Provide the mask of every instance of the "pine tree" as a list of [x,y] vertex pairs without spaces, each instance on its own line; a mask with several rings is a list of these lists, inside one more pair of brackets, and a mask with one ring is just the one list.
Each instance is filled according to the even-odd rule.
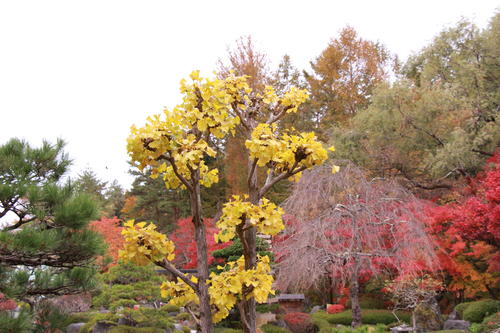
[[88,195],[77,193],[70,181],[63,183],[62,179],[71,163],[63,150],[65,143],[59,139],[54,145],[44,141],[41,147],[33,148],[27,143],[17,139],[12,139],[0,147],[0,291],[9,297],[25,301],[33,306],[40,298],[80,292],[92,288],[94,272],[93,264],[96,256],[103,253],[104,247],[100,236],[95,232],[87,229],[88,222],[96,216],[96,205]]

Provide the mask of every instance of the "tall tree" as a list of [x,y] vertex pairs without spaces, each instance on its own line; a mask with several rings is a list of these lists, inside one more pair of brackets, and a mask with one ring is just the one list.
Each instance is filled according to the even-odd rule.
[[498,95],[499,59],[497,54],[492,54],[491,46],[498,37],[498,14],[483,33],[470,23],[462,22],[438,35],[431,44],[409,60],[403,67],[403,75],[393,84],[380,85],[374,92],[371,105],[353,118],[349,126],[334,129],[332,137],[340,156],[351,159],[373,170],[377,175],[386,176],[391,175],[403,178],[408,185],[417,190],[450,189],[456,179],[472,175],[479,171],[486,158],[490,157],[500,142]]
[[34,148],[19,139],[12,139],[0,147],[0,215],[3,219],[3,224],[0,234],[0,291],[9,296],[32,303],[40,297],[47,297],[64,294],[79,292],[93,286],[94,264],[95,257],[103,253],[104,246],[99,235],[87,228],[89,221],[96,216],[96,206],[88,195],[76,193],[72,184],[61,184],[61,179],[71,162],[63,151],[64,143],[58,140],[56,144],[44,142],[40,148]]
[[323,123],[326,129],[334,123],[342,123],[368,105],[375,86],[386,78],[386,68],[389,58],[388,53],[382,45],[362,39],[352,27],[348,26],[341,30],[338,38],[332,40],[327,47],[314,62],[311,62],[313,73],[305,73],[311,92],[311,106],[316,114],[315,119],[318,124]]
[[362,274],[376,274],[384,271],[390,273],[410,273],[431,267],[434,258],[433,245],[426,233],[423,218],[420,214],[422,205],[407,191],[395,183],[387,180],[369,180],[362,170],[349,163],[342,165],[342,172],[332,175],[330,167],[322,166],[307,172],[294,187],[292,193],[285,203],[284,208],[294,221],[280,237],[281,241],[275,242],[274,250],[277,254],[278,269],[277,284],[283,290],[305,290],[322,282],[324,278],[328,277],[349,285],[352,308],[353,327],[361,325],[361,310],[359,302],[359,285]]
[[[213,332],[212,320],[216,322],[226,317],[234,306],[239,306],[245,332],[256,333],[255,301],[264,302],[272,291],[272,278],[269,265],[270,259],[266,256],[258,258],[256,254],[256,232],[272,235],[283,229],[281,209],[263,197],[275,184],[286,178],[299,179],[301,171],[322,163],[327,159],[327,152],[312,133],[277,132],[277,122],[288,113],[296,112],[299,105],[308,98],[307,92],[293,87],[279,97],[269,85],[264,90],[264,95],[254,94],[244,78],[232,75],[222,80],[201,79],[198,71],[191,73],[191,82],[181,81],[181,90],[184,94],[183,102],[172,111],[165,111],[165,120],[159,116],[149,118],[149,122],[142,128],[133,128],[128,143],[128,148],[133,161],[142,169],[150,167],[154,176],[162,175],[168,188],[185,188],[189,194],[197,249],[197,277],[183,274],[173,266],[174,246],[165,236],[155,231],[155,226],[131,221],[126,223],[125,238],[125,249],[122,253],[123,258],[142,264],[152,262],[165,268],[177,277],[177,282],[166,282],[162,288],[165,296],[172,296],[172,303],[186,305],[199,304],[199,322],[202,332]],[[239,122],[247,139],[245,144],[249,151],[248,196],[238,196],[224,205],[221,218],[216,222],[220,231],[217,235],[218,241],[228,241],[236,237],[240,238],[243,246],[243,256],[235,262],[229,262],[220,274],[209,274],[206,235],[200,192],[201,186],[209,187],[218,182],[218,170],[206,163],[207,156],[216,157],[217,151],[211,147],[211,136],[222,139],[232,132]],[[256,174],[257,166],[268,168],[267,178],[261,187],[257,183]],[[267,116],[265,124],[258,122]]]
[[500,290],[500,245],[500,151],[497,151],[485,168],[486,170],[473,179],[455,202],[430,209],[431,217],[428,224],[428,231],[435,236],[439,245],[437,252],[443,268],[443,272],[447,279],[447,287],[449,291],[453,292],[459,301],[487,292],[492,298],[497,298]]

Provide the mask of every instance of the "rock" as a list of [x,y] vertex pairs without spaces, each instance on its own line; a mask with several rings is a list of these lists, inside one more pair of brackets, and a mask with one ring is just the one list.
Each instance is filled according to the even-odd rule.
[[324,309],[322,308],[324,307],[317,305],[315,306],[314,306],[310,312],[312,314],[317,312]]
[[70,295],[66,295],[58,296],[46,301],[65,312],[73,313],[74,312],[85,312],[89,310],[91,306],[92,300],[90,293],[82,293],[80,294]]
[[454,310],[448,315],[447,320],[458,320],[459,318],[458,319],[458,314],[456,310]]
[[92,333],[107,333],[110,328],[115,326],[116,325],[108,322],[99,322],[95,324],[93,328]]
[[167,315],[171,317],[175,317],[180,313],[178,312],[169,312]]
[[446,330],[468,330],[471,324],[470,322],[463,320],[451,320],[449,319],[444,322],[444,326],[443,329]]
[[431,300],[430,302],[418,305],[414,312],[416,327],[416,332],[423,332],[436,331],[440,330],[443,326],[443,319],[438,305],[435,300]]
[[118,319],[118,325],[135,326],[136,324],[137,323],[130,319],[125,317],[122,317]]
[[79,333],[81,328],[86,324],[84,323],[72,323],[74,324],[70,324],[66,329],[66,333]]
[[179,324],[180,323],[176,323],[175,322],[174,327],[176,330],[181,330],[182,332],[183,325]]
[[402,325],[393,327],[390,329],[391,333],[409,332],[413,332],[413,327],[409,326],[405,324]]

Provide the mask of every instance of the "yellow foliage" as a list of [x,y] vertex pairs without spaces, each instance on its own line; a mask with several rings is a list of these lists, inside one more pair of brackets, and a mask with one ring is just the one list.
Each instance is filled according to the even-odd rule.
[[215,235],[215,241],[226,242],[232,239],[236,236],[236,226],[246,223],[257,228],[258,232],[269,235],[275,235],[284,229],[282,217],[283,213],[283,209],[278,207],[267,199],[263,198],[260,205],[255,205],[245,200],[249,197],[235,195],[232,200],[224,205],[221,218],[217,221],[217,226],[221,231]]
[[119,257],[126,261],[131,261],[142,266],[147,265],[153,262],[163,261],[165,259],[170,261],[174,259],[174,251],[175,247],[173,242],[167,239],[165,235],[156,231],[156,225],[150,223],[148,226],[146,222],[140,222],[134,225],[134,220],[129,220],[124,224],[124,228],[121,233],[124,237],[124,249],[119,251]]
[[[257,165],[262,167],[267,166],[279,173],[293,172],[299,168],[311,168],[324,162],[328,157],[328,153],[321,143],[317,139],[313,132],[306,132],[297,134],[297,135],[286,132],[279,137],[276,124],[271,124],[262,123],[257,126],[252,133],[251,140],[247,140],[245,144],[248,149],[252,158],[257,159]],[[301,176],[296,176],[292,180],[298,181]],[[330,146],[330,150],[335,149]]]

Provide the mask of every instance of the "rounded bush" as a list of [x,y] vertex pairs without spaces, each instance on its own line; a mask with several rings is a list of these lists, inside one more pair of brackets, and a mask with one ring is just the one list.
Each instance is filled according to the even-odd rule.
[[263,332],[266,333],[290,333],[290,330],[275,325],[269,324],[265,324],[260,327]]
[[285,314],[284,319],[287,325],[293,333],[305,333],[314,332],[314,326],[312,323],[310,314],[299,312],[293,312]]
[[500,310],[500,301],[490,299],[482,300],[470,303],[463,312],[463,319],[471,322],[478,323],[482,322],[484,318],[493,314]]

